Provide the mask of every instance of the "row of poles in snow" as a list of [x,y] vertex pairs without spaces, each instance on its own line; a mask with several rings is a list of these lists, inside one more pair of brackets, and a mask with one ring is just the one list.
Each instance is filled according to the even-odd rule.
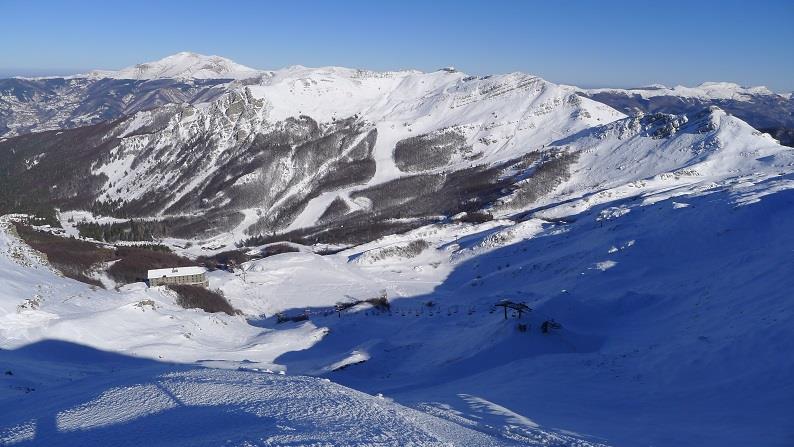
[[[518,303],[507,300],[502,300],[493,305],[460,305],[442,306],[431,302],[413,306],[402,306],[384,305],[380,307],[374,306],[365,310],[352,311],[355,307],[366,302],[346,303],[340,303],[333,307],[305,309],[303,313],[290,316],[278,313],[276,317],[279,322],[293,321],[294,322],[307,320],[314,317],[335,317],[340,318],[354,316],[419,317],[439,317],[463,314],[470,316],[485,313],[491,314],[502,313],[497,309],[502,306],[505,320],[512,318],[521,319],[523,315],[532,312],[531,308],[524,303]],[[540,324],[541,332],[547,333],[554,329],[561,329],[561,324],[552,319],[547,319]],[[521,323],[522,331],[526,331],[528,326]]]
[[373,316],[450,316],[462,314],[471,315],[486,313],[491,314],[503,312],[498,308],[502,307],[504,312],[504,318],[519,318],[533,310],[523,303],[514,303],[507,301],[501,301],[493,305],[476,304],[472,305],[455,305],[443,306],[430,302],[418,305],[408,306],[396,306],[392,304],[381,307],[374,306],[365,310],[354,310],[360,303],[365,305],[366,301],[353,304],[339,304],[335,307],[307,308],[301,314],[283,315],[284,319],[296,319],[302,316],[307,318],[336,316],[339,318],[356,315]]

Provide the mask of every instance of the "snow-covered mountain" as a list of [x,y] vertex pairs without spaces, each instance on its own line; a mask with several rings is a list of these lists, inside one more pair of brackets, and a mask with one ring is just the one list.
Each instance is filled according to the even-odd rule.
[[[466,211],[487,211],[501,217],[575,194],[589,194],[604,188],[669,177],[681,179],[680,172],[693,172],[709,153],[721,160],[708,162],[727,166],[728,153],[756,154],[758,160],[783,150],[772,140],[717,109],[676,116],[660,114],[629,118],[603,104],[579,96],[574,90],[522,73],[477,78],[453,70],[381,73],[333,67],[317,69],[292,67],[266,74],[252,82],[215,86],[213,100],[206,94],[192,104],[168,104],[94,127],[24,136],[0,143],[11,170],[9,177],[31,196],[63,209],[93,210],[118,216],[171,221],[171,237],[209,239],[208,245],[226,247],[249,237],[280,232],[288,239],[302,242],[359,243],[378,236],[415,227]],[[624,153],[619,159],[592,157],[591,153]],[[694,177],[722,182],[730,174]],[[59,147],[57,156],[46,147]]]
[[486,211],[496,216],[508,216],[561,200],[636,192],[639,184],[657,187],[706,187],[747,175],[773,176],[788,166],[791,151],[717,107],[688,115],[657,114],[629,117],[541,79],[517,74],[476,79],[456,72],[377,74],[336,68],[320,70],[293,68],[261,83],[230,90],[213,101],[194,105],[170,105],[98,126],[23,136],[0,143],[0,152],[10,169],[8,179],[34,201],[47,202],[61,209],[92,210],[125,218],[157,219],[170,223],[172,238],[205,240],[205,245],[230,248],[245,238],[282,232],[282,238],[299,242],[355,243],[445,219],[461,212]]
[[164,79],[245,79],[257,77],[266,73],[243,65],[223,57],[217,56],[209,56],[188,52],[181,52],[156,61],[138,64],[115,71],[111,70],[95,70],[83,75],[75,75],[75,77],[143,80]]
[[[607,193],[611,201],[621,194],[625,197],[659,189],[686,191],[711,189],[719,185],[732,184],[743,178],[771,178],[790,171],[794,165],[794,150],[782,146],[767,134],[759,132],[746,123],[716,107],[688,115],[651,114],[634,116],[589,129],[554,143],[550,148],[577,155],[577,159],[571,168],[571,177],[558,188],[561,195],[547,199],[553,201],[597,192],[601,195]],[[599,202],[598,198],[590,197],[588,203]]]
[[[192,104],[169,105],[91,127],[26,135],[0,142],[0,154],[11,168],[9,177],[37,201],[45,200],[62,209],[103,210],[122,217],[153,218],[177,217],[188,222],[194,234],[173,233],[181,237],[225,235],[220,243],[225,246],[250,236],[323,225],[341,228],[340,220],[348,220],[351,229],[378,216],[386,232],[487,206],[530,169],[549,160],[539,156],[545,144],[624,116],[617,111],[536,77],[519,73],[479,78],[452,71],[380,73],[338,68],[311,69],[295,67],[278,71],[254,84],[236,86],[212,101]],[[340,235],[338,242],[350,241],[348,235]]]
[[748,87],[726,82],[707,82],[695,87],[676,86],[672,88],[656,85],[642,88],[624,89],[605,88],[601,89],[575,89],[583,95],[609,105],[627,114],[646,113],[692,113],[711,106],[717,106],[745,121],[757,129],[771,134],[788,146],[794,145],[794,104],[790,95],[776,93],[763,86]]
[[183,52],[156,61],[139,64],[116,71],[98,70],[66,77],[20,78],[0,79],[0,138],[14,136],[32,132],[78,127],[115,119],[167,104],[199,103],[209,101],[226,91],[232,81],[267,76],[269,72],[249,68],[222,57]]
[[[181,103],[211,100],[218,92],[238,83],[254,83],[281,73],[283,77],[302,70],[307,73],[315,70],[299,67],[273,71],[250,68],[219,56],[207,56],[183,51],[156,61],[139,64],[119,70],[94,70],[88,73],[58,78],[17,78],[0,80],[0,136],[13,136],[25,133],[93,124],[169,103]],[[605,103],[628,115],[642,111],[646,113],[693,113],[709,106],[716,105],[746,121],[758,129],[771,133],[786,144],[791,144],[791,134],[794,127],[794,109],[790,94],[778,94],[764,87],[746,87],[726,82],[707,82],[695,87],[676,86],[671,88],[660,85],[629,89],[583,89],[568,86],[583,95]],[[199,86],[215,86],[210,96],[203,90],[196,91]]]

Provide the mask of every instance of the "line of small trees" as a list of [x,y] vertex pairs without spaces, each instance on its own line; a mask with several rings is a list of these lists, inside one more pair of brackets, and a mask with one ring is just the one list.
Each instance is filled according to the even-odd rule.
[[137,220],[129,220],[131,221],[104,224],[100,224],[92,222],[80,223],[76,225],[79,231],[80,236],[106,242],[127,241],[152,241],[158,238],[167,236],[167,226],[164,222]]

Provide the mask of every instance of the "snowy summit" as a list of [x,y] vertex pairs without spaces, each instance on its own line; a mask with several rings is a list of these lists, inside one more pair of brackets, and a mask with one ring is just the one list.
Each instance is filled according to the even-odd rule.
[[130,79],[141,80],[164,79],[244,79],[256,77],[262,74],[262,71],[245,66],[223,57],[213,55],[208,56],[190,52],[181,52],[156,61],[137,64],[117,71],[101,70],[95,70],[83,76],[94,78]]

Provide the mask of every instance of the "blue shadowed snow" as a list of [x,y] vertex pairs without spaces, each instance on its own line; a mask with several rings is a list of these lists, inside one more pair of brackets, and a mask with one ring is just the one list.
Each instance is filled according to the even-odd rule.
[[[14,410],[0,413],[0,443],[26,445],[141,445],[339,444],[340,438],[359,445],[378,439],[383,445],[633,445],[637,444],[681,446],[789,445],[794,428],[788,415],[794,403],[792,340],[794,321],[791,292],[794,288],[794,190],[775,191],[791,179],[781,178],[775,185],[761,184],[643,204],[642,198],[609,203],[557,223],[547,222],[538,235],[536,221],[527,222],[531,238],[494,248],[505,232],[486,231],[460,239],[459,260],[443,283],[425,295],[391,300],[391,314],[362,305],[344,314],[313,315],[310,321],[276,324],[274,317],[244,328],[267,336],[237,357],[261,359],[255,351],[274,348],[275,365],[287,368],[285,376],[253,370],[263,363],[227,360],[211,347],[230,332],[209,332],[229,319],[208,319],[206,326],[191,325],[196,346],[207,350],[206,365],[246,368],[239,370],[167,364],[104,352],[64,342],[46,341],[0,352],[1,385],[0,407]],[[177,317],[128,304],[118,321],[172,321]],[[505,298],[525,302],[534,310],[520,320],[511,314],[508,320],[492,305]],[[284,255],[282,262],[319,259],[332,265],[331,275],[346,273],[328,257]],[[539,325],[552,317],[563,327],[543,335]],[[95,336],[112,332],[98,324]],[[477,251],[484,241],[492,242],[487,251]],[[293,373],[329,377],[332,382]],[[73,336],[70,325],[60,333]],[[95,295],[111,301],[113,294]],[[32,271],[48,280],[45,271]],[[45,309],[29,315],[48,315]]]
[[[9,374],[2,375],[2,386],[19,387],[35,383],[41,385],[0,401],[0,406],[7,410],[0,413],[0,444],[26,446],[115,446],[320,445],[368,445],[374,441],[381,445],[441,445],[508,446],[516,444],[423,413],[316,378],[278,375],[252,370],[217,369],[168,364],[107,353],[67,342],[43,341],[11,351],[0,351],[0,363]],[[74,361],[64,360],[63,355],[75,355]],[[50,360],[41,357],[48,353],[54,357]]]
[[[332,317],[313,322],[330,327],[330,334],[309,350],[287,353],[276,360],[292,370],[323,373],[320,368],[354,351],[366,352],[370,359],[327,374],[335,381],[373,393],[381,392],[405,404],[434,409],[452,419],[474,414],[473,425],[513,426],[512,436],[528,440],[536,433],[529,424],[509,422],[516,414],[528,418],[546,429],[559,428],[597,436],[609,444],[634,445],[640,440],[649,445],[784,445],[794,439],[794,421],[789,416],[794,405],[794,357],[790,342],[794,334],[794,190],[765,195],[760,202],[739,206],[729,191],[693,197],[681,197],[643,206],[632,200],[608,205],[628,207],[629,212],[606,221],[596,221],[603,206],[574,217],[574,223],[549,227],[543,235],[472,258],[458,266],[441,286],[428,295],[392,301],[392,315]],[[504,297],[525,302],[535,310],[521,321],[531,324],[527,333],[516,330],[519,319],[504,320],[501,309],[489,314],[488,307]],[[539,333],[540,322],[552,317],[564,327],[547,335]],[[437,302],[434,316],[422,303]],[[452,305],[459,305],[460,312],[447,314]]]

